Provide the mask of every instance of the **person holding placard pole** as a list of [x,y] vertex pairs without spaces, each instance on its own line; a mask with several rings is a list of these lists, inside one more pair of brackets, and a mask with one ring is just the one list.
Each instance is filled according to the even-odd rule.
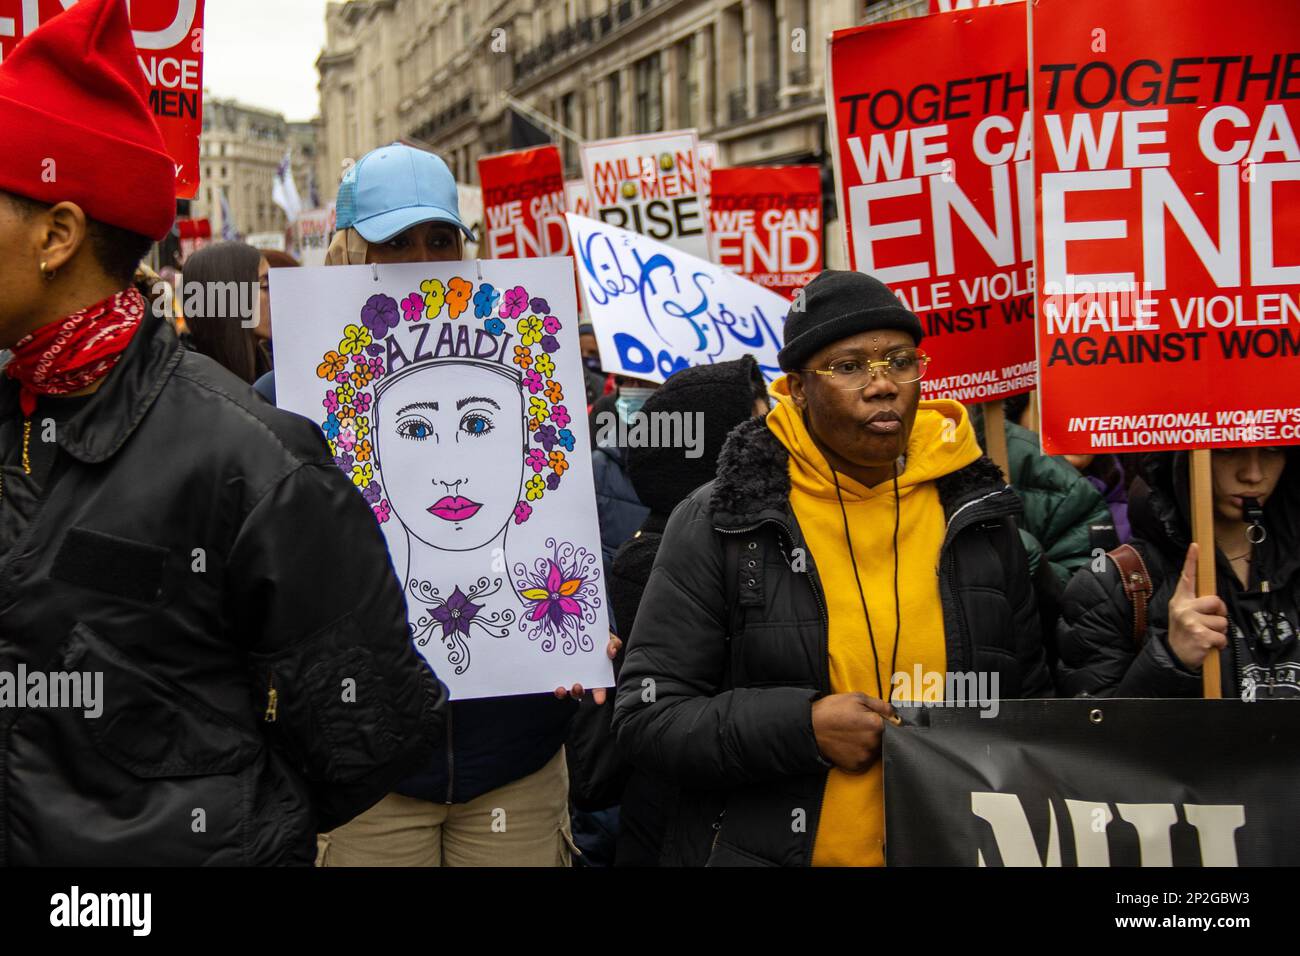
[[[1130,507],[1134,531],[1130,557],[1122,548],[1100,564],[1080,571],[1067,587],[1058,635],[1058,688],[1069,695],[1157,697],[1300,697],[1300,457],[1300,449],[1267,447],[1208,451],[1210,478],[1208,495],[1194,488],[1195,451],[1148,456],[1143,481],[1134,484]],[[1194,509],[1200,494],[1211,504],[1209,548],[1195,531]]]

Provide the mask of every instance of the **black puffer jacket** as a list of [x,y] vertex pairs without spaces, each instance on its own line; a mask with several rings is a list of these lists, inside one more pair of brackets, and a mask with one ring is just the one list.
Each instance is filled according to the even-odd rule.
[[[1169,697],[1202,697],[1202,676],[1185,668],[1168,648],[1168,603],[1177,584],[1190,542],[1187,453],[1148,456],[1142,478],[1130,489],[1129,516],[1133,533],[1132,545],[1140,552],[1155,586],[1148,607],[1148,629],[1139,651],[1133,636],[1133,611],[1113,564],[1108,560],[1099,573],[1085,567],[1076,574],[1065,591],[1061,620],[1058,626],[1056,680],[1062,696]],[[1223,553],[1216,548],[1217,591],[1228,606],[1231,631],[1228,647],[1220,656],[1224,697],[1240,697],[1246,676],[1254,682],[1256,696],[1300,696],[1300,640],[1275,656],[1256,650],[1246,636],[1250,627],[1240,603],[1244,590]],[[1264,508],[1267,535],[1252,566],[1252,588],[1258,587],[1259,569],[1265,569],[1276,605],[1295,622],[1300,601],[1300,449],[1289,449],[1282,479]]]
[[[148,314],[120,361],[91,399],[57,429],[58,450],[31,455],[41,468],[26,481],[19,466],[7,463],[0,516],[0,671],[102,673],[102,715],[88,718],[81,709],[0,709],[0,863],[71,865],[311,864],[316,836],[370,807],[435,750],[442,728],[447,692],[410,644],[404,603],[378,525],[361,497],[334,465],[319,431],[308,420],[271,408],[238,379],[207,358],[183,349],[165,322]],[[0,450],[14,463],[23,440],[16,382],[0,382]]]
[[[666,865],[806,865],[810,862],[829,765],[820,756],[810,720],[813,700],[830,693],[827,625],[821,581],[789,502],[788,451],[761,419],[744,423],[732,433],[721,457],[717,479],[697,491],[673,512],[639,611],[620,676],[614,723],[620,745],[634,762],[683,788],[669,817],[663,861]],[[1051,694],[1024,549],[1013,519],[1021,504],[986,457],[936,482],[948,525],[939,563],[948,670],[998,672],[1002,698]],[[807,832],[796,832],[790,822],[795,809],[807,812]],[[803,548],[807,570],[794,570],[786,556]]]

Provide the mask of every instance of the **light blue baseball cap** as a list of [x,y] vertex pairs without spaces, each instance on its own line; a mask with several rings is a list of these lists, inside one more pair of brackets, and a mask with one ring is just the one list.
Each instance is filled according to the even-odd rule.
[[475,236],[460,218],[456,182],[446,163],[433,153],[398,143],[373,150],[348,169],[341,182],[337,202],[336,229],[353,228],[368,242],[385,242],[414,225],[432,221],[449,223],[459,228],[471,242]]

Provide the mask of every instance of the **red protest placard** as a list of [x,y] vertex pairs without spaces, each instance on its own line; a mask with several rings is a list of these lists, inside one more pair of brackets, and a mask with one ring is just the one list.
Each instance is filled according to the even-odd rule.
[[[149,102],[176,168],[176,195],[180,198],[196,197],[199,181],[199,139],[202,127],[202,48],[203,0],[135,0],[130,5],[130,16],[141,67],[149,90]],[[46,21],[74,5],[75,0],[0,0],[0,58],[9,54],[21,40]]]
[[1044,449],[1051,454],[1289,444],[1300,442],[1300,22],[1292,0],[1258,0],[1234,6],[1230,17],[1214,0],[1168,0],[1136,6],[1127,0],[1039,0],[1032,12],[1040,289],[1037,350],[1042,377],[1040,412]]
[[569,237],[565,221],[566,195],[562,162],[558,148],[552,144],[480,158],[478,164],[483,200],[485,231],[489,258],[523,258],[569,255]]
[[821,270],[823,237],[821,179],[819,166],[717,168],[712,172],[711,227],[715,261],[754,282],[790,298]]
[[992,7],[978,16],[953,15],[918,18],[838,32],[832,36],[829,99],[836,170],[850,266],[883,280],[920,317],[926,334],[923,345],[933,358],[922,396],[980,403],[1027,391],[1035,386],[1033,327],[1033,186],[1030,156],[1025,6]]

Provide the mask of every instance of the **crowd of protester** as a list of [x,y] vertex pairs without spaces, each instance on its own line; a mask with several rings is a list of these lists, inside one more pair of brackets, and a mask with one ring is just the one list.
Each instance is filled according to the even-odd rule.
[[[1300,697],[1300,467],[1294,447],[1214,452],[1214,555],[1191,544],[1187,455],[1051,457],[1043,454],[1025,403],[1007,403],[1008,476],[982,452],[983,416],[956,402],[921,397],[927,362],[921,323],[884,284],[865,274],[825,271],[808,286],[785,320],[780,379],[767,386],[753,357],[682,371],[662,385],[604,374],[590,327],[581,336],[593,440],[600,415],[695,414],[703,424],[702,455],[592,440],[617,689],[456,701],[410,642],[403,596],[377,524],[309,421],[275,407],[268,280],[289,262],[239,243],[217,243],[191,255],[177,285],[239,284],[261,292],[234,316],[168,293],[139,264],[172,224],[173,168],[137,83],[124,4],[86,0],[35,33],[0,66],[0,123],[41,122],[40,153],[58,156],[63,173],[50,182],[22,149],[0,156],[0,345],[9,352],[0,391],[0,655],[9,662],[104,671],[112,714],[98,724],[56,709],[26,714],[0,737],[7,782],[0,798],[0,832],[9,862],[381,865],[882,865],[884,821],[880,754],[895,673],[970,671],[996,675],[1001,696],[1199,696],[1206,654],[1221,650],[1224,696]],[[454,177],[437,156],[397,143],[365,155],[343,178],[328,265],[455,261],[472,234],[459,215]],[[1195,595],[1197,562],[1215,563],[1218,596]],[[361,703],[339,703],[341,676],[365,681]],[[85,124],[42,110],[53,101],[82,105]],[[189,826],[193,807],[207,811],[203,832]],[[350,562],[325,560],[347,538]]]

